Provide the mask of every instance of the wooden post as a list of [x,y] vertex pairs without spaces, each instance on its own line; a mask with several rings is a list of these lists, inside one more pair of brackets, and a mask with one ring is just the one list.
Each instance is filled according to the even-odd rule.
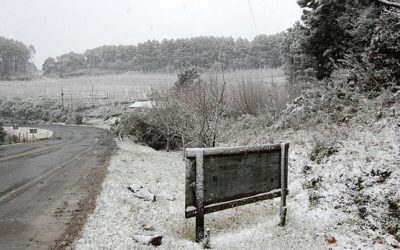
[[286,200],[287,180],[287,174],[288,152],[287,152],[285,144],[281,144],[281,194],[280,215],[280,226],[285,226],[287,209],[286,204]]
[[92,106],[94,106],[94,93],[92,92],[94,92],[93,88],[93,84],[92,82],[91,89],[91,96]]
[[196,152],[196,206],[197,210],[196,221],[196,242],[201,242],[204,238],[204,182],[203,161],[203,150],[199,148]]
[[64,109],[64,95],[62,87],[61,89],[61,107],[63,111]]

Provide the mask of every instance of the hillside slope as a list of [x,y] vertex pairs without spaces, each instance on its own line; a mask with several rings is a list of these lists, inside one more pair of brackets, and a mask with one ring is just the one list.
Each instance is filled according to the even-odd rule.
[[[211,228],[211,246],[216,249],[392,249],[399,248],[400,234],[399,230],[400,212],[400,136],[399,117],[395,112],[400,109],[399,95],[386,93],[370,100],[360,95],[355,106],[345,108],[337,122],[320,121],[316,123],[314,119],[308,119],[294,129],[288,128],[282,129],[282,123],[315,103],[316,99],[308,98],[296,101],[288,107],[275,129],[260,129],[237,122],[233,128],[232,137],[227,140],[228,145],[279,142],[290,142],[288,217],[287,226],[283,228],[278,226],[279,199],[252,204],[211,214],[206,216],[206,227]],[[76,249],[131,248],[145,248],[133,240],[133,235],[163,235],[162,249],[178,248],[182,249],[200,249],[200,245],[194,244],[194,219],[184,220],[184,163],[180,152],[166,153],[128,142],[120,143],[121,150],[112,160],[95,212],[90,217],[80,239],[75,243]],[[158,197],[155,202],[145,201],[134,197],[128,189],[128,185],[141,185],[148,189]],[[169,200],[172,195],[175,199]]]

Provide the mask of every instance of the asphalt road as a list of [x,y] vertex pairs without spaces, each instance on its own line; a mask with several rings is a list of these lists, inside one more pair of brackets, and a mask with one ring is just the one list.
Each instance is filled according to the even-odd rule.
[[9,145],[0,147],[0,249],[47,249],[55,247],[56,241],[62,240],[74,214],[79,209],[79,202],[84,202],[90,194],[89,186],[96,182],[90,179],[94,169],[106,169],[105,163],[110,155],[114,144],[105,130],[87,127],[52,125],[34,126],[54,131],[52,138],[48,140],[22,144]]

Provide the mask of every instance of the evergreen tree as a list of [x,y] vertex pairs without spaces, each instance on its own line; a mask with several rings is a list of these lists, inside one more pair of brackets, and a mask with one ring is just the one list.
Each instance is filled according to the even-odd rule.
[[314,68],[317,79],[321,79],[329,77],[338,61],[343,58],[346,52],[346,44],[350,39],[350,37],[338,20],[342,13],[346,11],[346,7],[344,1],[324,0],[325,1],[305,0],[297,1],[301,8],[304,8],[302,18],[305,29],[305,35],[304,52],[315,60]]

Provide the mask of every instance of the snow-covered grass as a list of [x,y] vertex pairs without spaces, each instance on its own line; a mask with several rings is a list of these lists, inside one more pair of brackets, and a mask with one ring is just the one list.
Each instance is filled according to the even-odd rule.
[[[379,98],[375,100],[361,100],[360,110],[345,122],[315,124],[298,130],[290,129],[282,130],[251,127],[247,128],[233,126],[232,137],[227,140],[226,144],[237,145],[278,142],[290,142],[289,169],[289,188],[287,226],[279,228],[279,199],[265,201],[205,215],[206,227],[211,230],[211,245],[214,249],[393,249],[399,245],[399,232],[391,234],[389,228],[399,228],[399,219],[400,191],[400,125],[399,116],[390,108],[381,107]],[[180,152],[169,153],[158,151],[126,141],[119,144],[120,150],[112,159],[95,211],[89,218],[80,239],[75,242],[76,249],[143,249],[152,247],[141,245],[133,240],[132,236],[136,234],[151,235],[164,235],[161,249],[201,249],[200,245],[194,243],[195,233],[194,219],[184,219],[184,163]],[[135,198],[127,188],[131,185],[142,185],[159,197],[154,203]],[[172,201],[160,198],[166,193],[173,196],[177,199]],[[155,231],[146,231],[142,225],[153,226]],[[393,105],[395,110],[400,110],[400,101]],[[312,157],[312,153],[319,155],[318,161]]]
[[[231,133],[237,136],[228,139],[229,144],[251,144],[287,141],[291,143],[289,161],[289,189],[291,193],[289,200],[289,209],[303,207],[305,215],[312,217],[315,223],[319,226],[329,228],[324,234],[333,236],[338,241],[331,246],[352,249],[391,249],[399,246],[400,232],[400,225],[400,120],[395,111],[400,109],[400,100],[390,107],[385,107],[380,97],[374,100],[361,99],[359,112],[344,123],[322,123],[301,129],[271,130],[257,130],[253,127],[247,129],[235,128],[242,133],[235,131]],[[320,151],[321,158],[312,160],[314,151]],[[390,228],[397,228],[395,235],[390,235]]]
[[[158,152],[146,147],[127,142],[120,144],[120,152],[112,158],[107,177],[103,185],[103,191],[98,199],[95,211],[90,217],[83,231],[82,236],[76,243],[76,249],[135,249],[146,248],[132,239],[133,234],[160,234],[164,236],[163,243],[160,248],[167,249],[201,249],[200,245],[194,243],[195,232],[194,219],[184,219],[184,164],[181,153],[177,152],[173,153]],[[320,249],[325,245],[323,237],[317,237],[318,233],[323,233],[324,225],[319,225],[308,216],[304,216],[304,208],[289,209],[288,225],[284,228],[278,226],[279,220],[279,199],[275,199],[206,215],[206,227],[211,229],[211,239],[212,247],[218,249],[246,249],[250,246],[254,249],[263,249],[300,247],[312,249]],[[158,196],[168,194],[177,198],[173,201],[166,200],[159,198],[153,203],[135,198],[127,187],[133,184],[142,185]],[[154,232],[145,231],[142,225],[150,225],[155,228]],[[309,234],[303,234],[307,230]]]

